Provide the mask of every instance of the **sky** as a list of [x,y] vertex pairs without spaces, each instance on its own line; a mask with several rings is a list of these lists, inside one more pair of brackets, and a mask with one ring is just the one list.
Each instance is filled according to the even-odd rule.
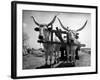
[[[79,29],[84,24],[86,20],[88,20],[87,24],[83,30],[81,31],[79,31],[79,40],[81,43],[87,45],[84,47],[89,48],[91,48],[91,35],[92,37],[91,32],[91,14],[87,13],[77,13],[73,12],[75,13],[71,12],[55,12],[51,11],[53,12],[49,11],[51,12],[41,11],[27,10],[23,10],[22,17],[22,25],[23,23],[22,27],[23,33],[27,34],[28,38],[28,41],[27,39],[26,43],[30,48],[34,48],[36,49],[44,47],[41,45],[43,44],[37,43],[39,32],[34,31],[34,28],[37,27],[38,27],[34,22],[32,18],[30,17],[33,16],[34,16],[37,22],[41,24],[44,23],[42,24],[47,24],[53,19],[55,15],[58,15],[57,18],[58,16],[64,26],[67,27],[68,25],[70,29],[75,30]],[[55,27],[57,27],[63,30],[60,25],[58,20],[56,19],[53,25],[53,29],[55,29]]]

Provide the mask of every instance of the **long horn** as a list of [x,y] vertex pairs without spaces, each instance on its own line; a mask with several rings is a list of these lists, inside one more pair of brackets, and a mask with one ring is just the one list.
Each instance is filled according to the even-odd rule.
[[68,31],[68,29],[64,27],[62,23],[58,17],[57,17],[60,24],[62,28]]
[[48,26],[52,25],[54,22],[57,16],[55,16],[52,21],[48,24],[46,25]]
[[37,26],[40,26],[40,24],[36,22],[35,18],[32,16],[31,16],[33,20]]
[[88,20],[86,20],[85,24],[80,28],[75,31],[81,31],[86,25]]

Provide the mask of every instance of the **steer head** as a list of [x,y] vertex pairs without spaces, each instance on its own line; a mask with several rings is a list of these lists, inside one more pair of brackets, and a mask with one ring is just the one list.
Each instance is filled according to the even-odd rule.
[[[50,31],[52,28],[52,26],[56,18],[56,16],[54,16],[53,20],[50,20],[52,21],[47,24],[41,24],[37,22],[33,16],[31,16],[34,22],[38,27],[34,28],[34,30],[39,32],[39,37],[37,37],[41,40],[48,40],[49,39]],[[50,26],[51,26],[51,27],[50,28]]]
[[58,17],[58,20],[62,28],[67,32],[67,36],[68,40],[72,40],[70,41],[76,43],[76,42],[79,37],[79,35],[78,31],[80,31],[84,29],[87,23],[87,19],[86,21],[82,27],[76,30],[73,30],[69,29],[69,27],[66,28],[62,23]]

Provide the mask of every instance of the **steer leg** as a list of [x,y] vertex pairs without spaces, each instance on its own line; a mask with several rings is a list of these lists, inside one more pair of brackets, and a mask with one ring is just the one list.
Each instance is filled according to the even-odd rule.
[[59,56],[60,52],[58,50],[57,52],[57,56],[56,60],[57,59],[56,61],[58,64],[59,60]]
[[74,66],[76,61],[75,58],[75,47],[73,45],[72,50],[72,65]]
[[45,55],[45,65],[48,65],[48,52],[46,50]]
[[56,63],[57,57],[56,51],[54,51],[54,65]]
[[66,62],[68,62],[68,57],[67,50],[65,50],[65,52]]
[[53,54],[54,53],[50,52],[50,67],[52,67],[52,58]]
[[65,48],[67,48],[67,54],[68,54],[67,58],[67,62],[70,63],[71,59],[70,53],[71,55],[70,51],[71,53],[70,48],[70,46],[69,45]]

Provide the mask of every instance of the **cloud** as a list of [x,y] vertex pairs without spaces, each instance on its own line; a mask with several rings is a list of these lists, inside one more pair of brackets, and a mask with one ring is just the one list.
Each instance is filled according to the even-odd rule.
[[23,27],[26,28],[27,26],[27,24],[25,23],[23,23]]

